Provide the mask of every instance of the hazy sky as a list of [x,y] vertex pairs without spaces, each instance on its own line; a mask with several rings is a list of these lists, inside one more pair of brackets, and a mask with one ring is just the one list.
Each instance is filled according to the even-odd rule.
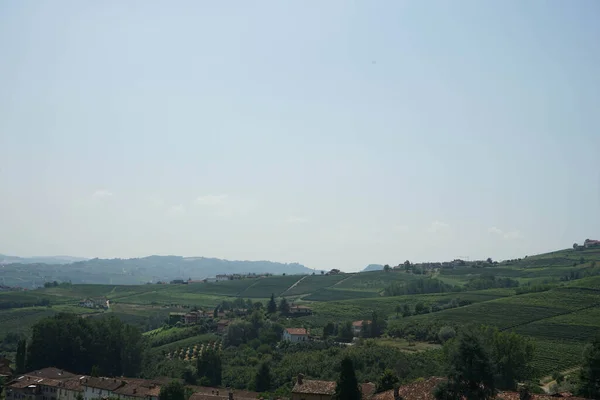
[[600,2],[594,0],[562,1],[332,1],[12,1],[0,2],[0,253],[23,256],[64,254],[88,257],[133,257],[158,254],[299,262],[314,268],[360,269],[368,264],[451,259],[460,257],[505,259],[568,247],[587,238],[600,238]]

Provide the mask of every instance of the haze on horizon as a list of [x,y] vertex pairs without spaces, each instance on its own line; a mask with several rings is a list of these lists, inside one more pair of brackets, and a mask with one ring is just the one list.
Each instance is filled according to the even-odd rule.
[[460,257],[506,259],[564,248],[588,238],[600,238],[600,90],[599,3],[592,0],[573,2],[472,1],[286,2],[146,2],[12,1],[0,3],[0,253],[23,256],[60,254],[106,258],[168,254],[301,263],[311,268],[356,271],[370,264],[445,260]]

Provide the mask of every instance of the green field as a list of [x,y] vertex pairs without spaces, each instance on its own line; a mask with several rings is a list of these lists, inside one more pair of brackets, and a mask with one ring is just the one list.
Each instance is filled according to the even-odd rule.
[[[382,316],[398,323],[432,323],[453,325],[459,327],[471,324],[487,324],[528,336],[536,342],[535,366],[544,374],[576,366],[580,359],[583,346],[600,330],[600,276],[593,276],[600,273],[600,249],[582,251],[566,250],[495,264],[483,264],[435,270],[431,276],[457,287],[455,292],[383,297],[384,289],[393,282],[397,285],[429,277],[395,270],[333,275],[293,275],[226,281],[214,283],[126,285],[69,285],[21,292],[0,292],[0,339],[8,332],[27,333],[30,326],[40,319],[60,312],[93,313],[95,317],[106,314],[76,306],[82,298],[106,296],[111,301],[111,308],[107,313],[145,329],[161,327],[170,312],[186,312],[191,306],[211,310],[218,304],[238,297],[266,303],[271,294],[311,307],[314,315],[290,319],[286,324],[310,327],[318,333],[326,323],[368,319],[375,310]],[[516,295],[515,288],[505,288],[469,291],[459,289],[471,280],[488,274],[518,280],[520,284],[552,282],[544,291]],[[213,338],[185,337],[188,327],[168,330],[156,330],[146,335],[151,340],[164,337],[173,342],[156,347],[156,351],[170,351],[177,347],[188,347]],[[459,302],[464,306],[404,318],[396,314],[396,307],[406,305],[413,309],[417,303],[444,308],[452,301]],[[402,338],[387,345],[406,346]],[[51,307],[38,306],[42,301]]]

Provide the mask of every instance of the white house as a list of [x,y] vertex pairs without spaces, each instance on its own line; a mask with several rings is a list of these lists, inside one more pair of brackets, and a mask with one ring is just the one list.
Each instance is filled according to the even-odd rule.
[[84,400],[99,399],[109,397],[116,397],[113,392],[125,384],[126,383],[116,378],[93,377],[88,377],[80,381],[83,388],[83,394]]
[[294,343],[300,342],[304,342],[308,341],[309,336],[307,330],[304,328],[286,328],[283,333],[283,341],[288,341]]
[[370,325],[372,321],[366,320],[364,321],[362,320],[358,321],[354,321],[352,324],[353,336],[358,337],[362,334],[363,325]]
[[224,274],[219,274],[221,275],[216,275],[215,280],[218,282],[225,281],[229,280],[229,276]]

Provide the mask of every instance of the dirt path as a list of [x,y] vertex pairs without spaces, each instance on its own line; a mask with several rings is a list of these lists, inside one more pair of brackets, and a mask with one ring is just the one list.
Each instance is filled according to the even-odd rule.
[[[551,378],[553,377],[549,376],[547,376],[541,379],[540,380],[540,386],[544,391],[546,393],[550,393],[550,387],[557,382]],[[562,375],[565,376],[571,373],[578,371],[581,367],[575,367],[561,372]],[[542,382],[547,382],[545,383]]]
[[343,279],[340,281],[339,281],[332,286],[332,287],[335,286],[336,286],[349,279],[352,278],[353,275],[352,275],[348,276],[349,277]]
[[309,276],[308,274],[297,281],[284,291],[278,296],[283,296],[283,294],[284,294],[296,286],[303,280]]

